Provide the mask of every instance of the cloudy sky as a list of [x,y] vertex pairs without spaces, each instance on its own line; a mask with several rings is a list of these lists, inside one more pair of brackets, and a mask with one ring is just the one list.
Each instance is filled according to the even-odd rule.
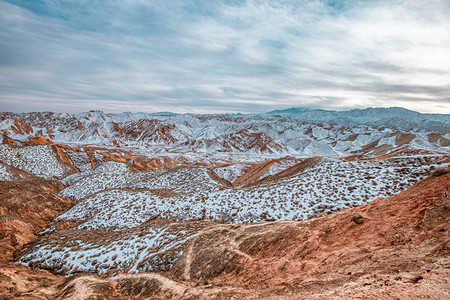
[[0,111],[56,111],[79,112],[91,109],[101,109],[108,112],[132,111],[215,112],[259,112],[298,106],[339,110],[355,108],[400,106],[423,112],[450,113],[450,0],[376,0],[370,1],[290,0],[114,0],[105,1],[85,0],[69,1],[47,0],[0,0]]

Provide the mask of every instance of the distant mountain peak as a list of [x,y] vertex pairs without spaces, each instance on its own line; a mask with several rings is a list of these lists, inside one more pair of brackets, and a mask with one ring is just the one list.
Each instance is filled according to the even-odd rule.
[[167,115],[165,116],[170,115],[180,115],[177,113],[170,112],[166,111],[162,111],[164,112],[160,112],[150,113],[150,115],[158,115],[163,116]]
[[318,109],[303,107],[292,107],[287,109],[281,110],[274,110],[266,113],[269,114],[278,114],[282,113],[287,114],[295,114],[313,111],[327,111],[322,109]]

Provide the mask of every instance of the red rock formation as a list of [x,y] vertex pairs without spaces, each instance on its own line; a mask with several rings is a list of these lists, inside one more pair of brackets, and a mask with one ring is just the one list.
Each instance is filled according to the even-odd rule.
[[55,195],[62,187],[53,182],[38,178],[31,178],[21,181],[12,182],[6,181],[0,182],[0,246],[1,250],[0,263],[12,260],[14,254],[20,247],[36,238],[35,233],[46,228],[51,221],[60,213],[71,205],[71,201]]
[[448,299],[450,271],[448,265],[450,218],[450,170],[438,170],[433,175],[401,193],[392,197],[378,199],[366,205],[319,218],[301,222],[279,222],[245,225],[209,224],[186,249],[170,271],[162,274],[151,273],[120,275],[117,279],[109,280],[91,275],[77,276],[63,279],[41,271],[40,276],[49,279],[44,282],[31,280],[37,273],[22,267],[4,266],[0,269],[0,292],[9,295],[27,292],[38,299],[50,295],[59,299],[74,299],[78,297],[95,297],[105,299],[174,299],[406,299]]
[[47,135],[48,135],[50,139],[54,139],[55,137],[53,130],[47,128]]
[[6,136],[10,135],[10,132],[7,130],[3,129],[1,130],[0,131],[1,133]]
[[[51,140],[45,138],[41,136],[37,136],[33,137],[29,137],[29,140],[32,144],[37,145],[55,145],[55,143]],[[42,136],[42,132],[41,130],[41,134]]]
[[33,132],[33,130],[32,126],[25,122],[24,122],[17,119],[14,121],[14,125],[11,126],[11,130],[16,134],[21,134],[21,135],[34,133]]

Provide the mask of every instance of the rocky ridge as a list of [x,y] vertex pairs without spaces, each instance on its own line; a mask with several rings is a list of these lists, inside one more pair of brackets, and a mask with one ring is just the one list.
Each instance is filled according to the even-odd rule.
[[[373,299],[422,298],[443,299],[448,297],[448,233],[449,153],[446,115],[425,115],[397,109],[369,109],[361,111],[339,112],[295,110],[249,115],[106,114],[96,111],[76,115],[48,113],[0,114],[0,247],[5,254],[0,261],[0,298],[35,299],[256,299]],[[378,124],[375,115],[383,116],[383,124]]]
[[[96,275],[81,274],[66,279],[38,271],[10,268],[3,266],[0,270],[3,279],[0,288],[4,294],[9,283],[9,294],[22,299],[85,299],[96,297],[103,299],[228,299],[303,299],[393,299],[397,298],[436,299],[448,298],[449,276],[448,261],[450,221],[449,216],[450,171],[445,169],[436,171],[429,177],[397,195],[387,198],[380,198],[366,205],[311,220],[300,222],[285,221],[253,225],[218,224],[204,221],[190,223],[195,235],[178,246],[184,250],[175,258],[172,268],[155,273],[121,274],[116,278],[107,278]],[[17,286],[12,283],[24,280],[34,284]],[[169,222],[160,226],[177,227],[177,223]],[[34,280],[39,275],[40,281]]]
[[42,137],[60,144],[91,144],[140,148],[142,152],[163,153],[193,153],[216,154],[223,153],[253,155],[288,155],[315,156],[320,155],[338,157],[354,154],[380,155],[407,145],[418,147],[424,149],[448,152],[450,144],[450,120],[448,115],[428,115],[396,108],[388,109],[371,109],[342,112],[311,110],[297,112],[289,110],[266,114],[234,115],[195,115],[191,114],[179,115],[133,113],[107,114],[100,111],[92,111],[75,115],[64,113],[0,113],[0,129],[4,135],[23,141]]

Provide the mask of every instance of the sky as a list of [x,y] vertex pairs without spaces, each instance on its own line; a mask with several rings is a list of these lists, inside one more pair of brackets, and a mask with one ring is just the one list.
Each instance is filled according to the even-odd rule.
[[426,113],[450,113],[450,0],[368,0],[364,1],[336,0],[222,0],[113,0],[105,1],[87,0],[69,1],[47,0],[0,0],[0,111],[26,112],[31,111],[79,112],[95,109],[111,112],[148,112],[169,111],[183,113],[261,112],[292,107],[303,107],[342,110],[357,108],[399,106]]

